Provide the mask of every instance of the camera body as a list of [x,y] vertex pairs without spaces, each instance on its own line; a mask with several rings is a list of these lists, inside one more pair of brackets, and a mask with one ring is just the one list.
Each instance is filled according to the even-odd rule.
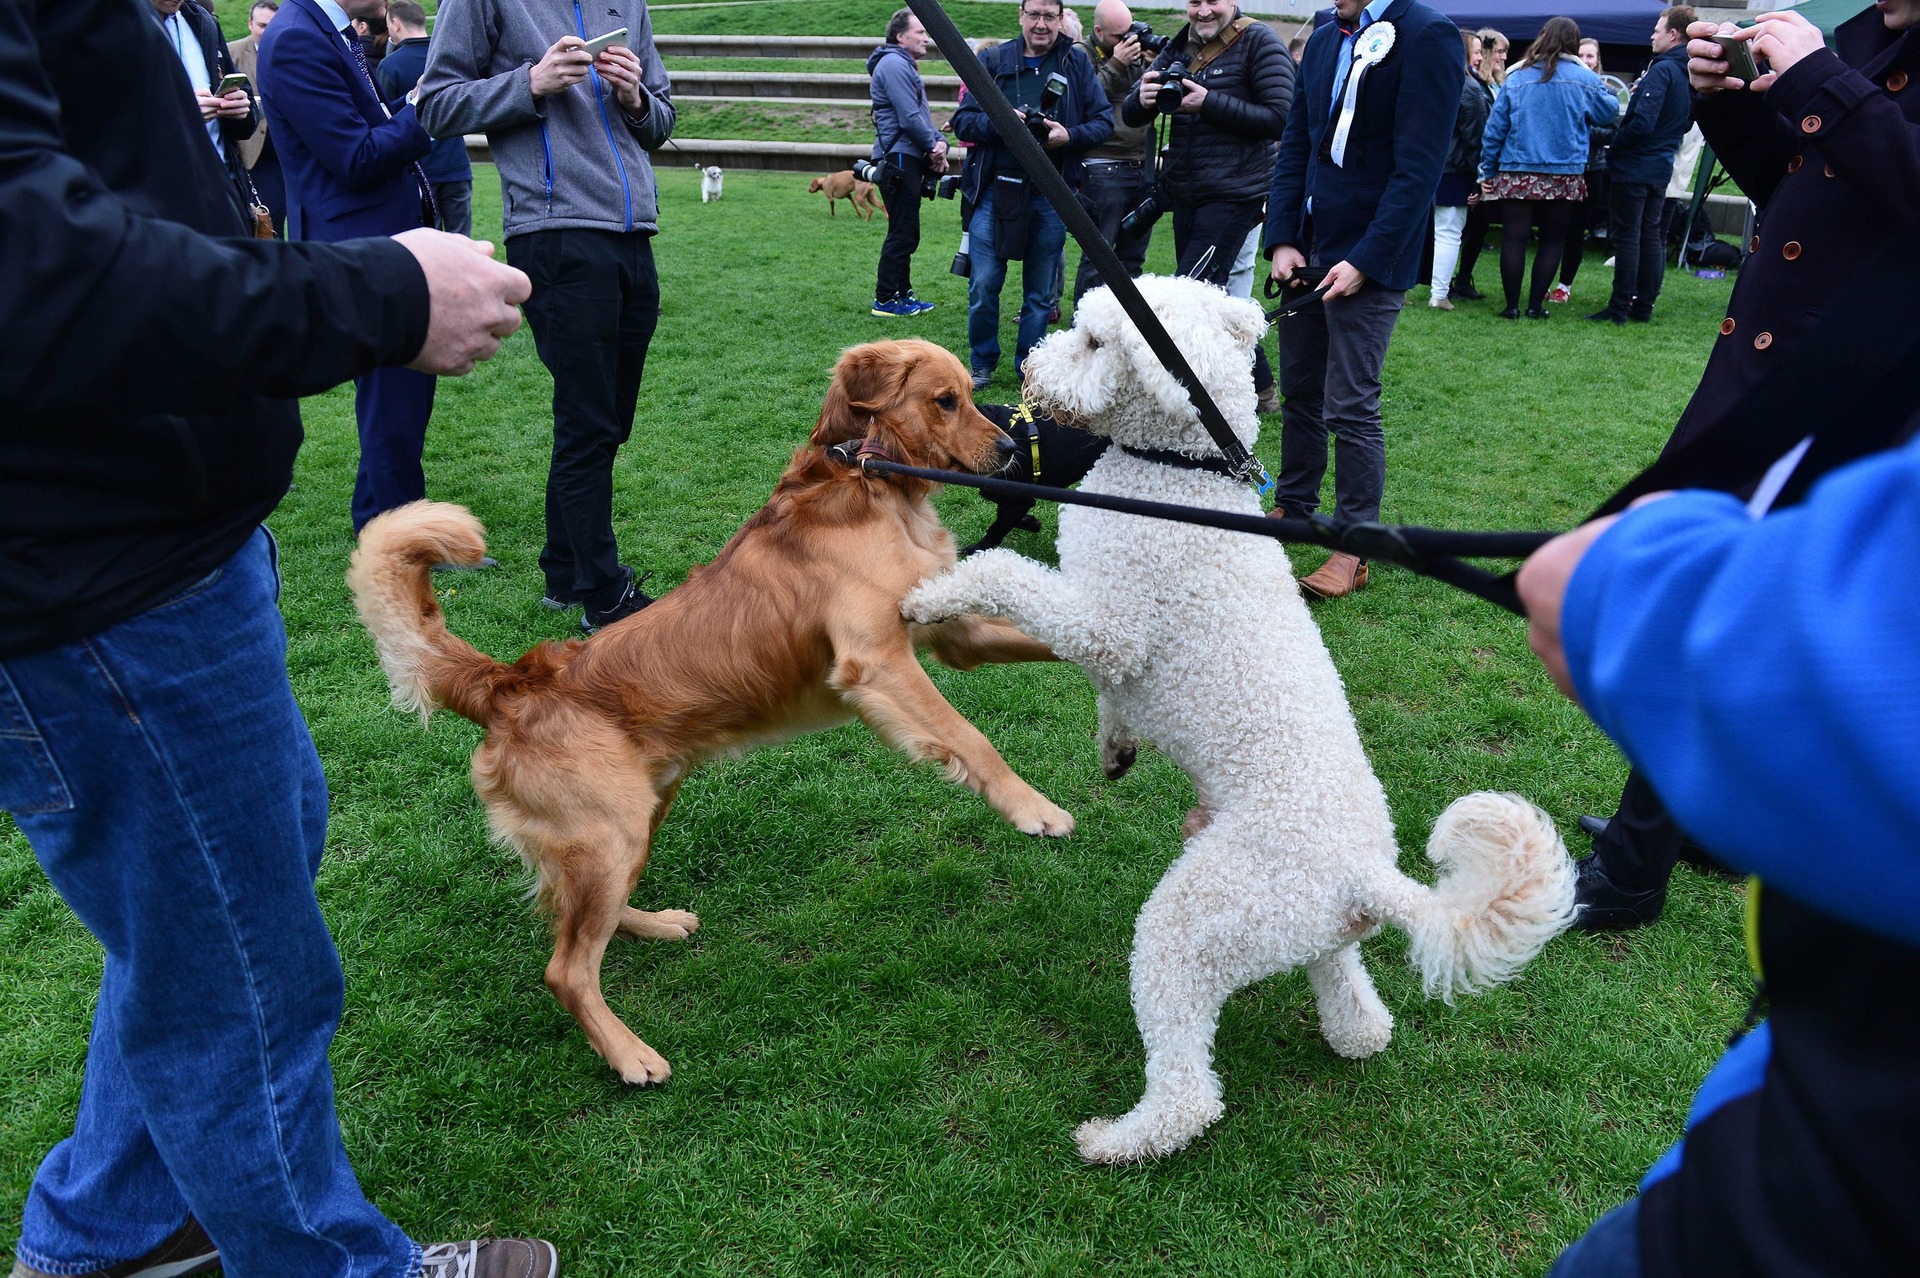
[[1157,114],[1168,115],[1175,113],[1185,95],[1190,74],[1187,66],[1183,60],[1177,59],[1166,67],[1155,90],[1154,103]]
[[[958,173],[941,174],[929,172],[922,175],[918,193],[924,199],[953,199],[960,193],[962,178]],[[899,173],[888,160],[876,161],[869,159],[856,159],[850,167],[857,179],[880,187],[889,170]]]
[[1121,221],[1121,229],[1126,235],[1137,238],[1145,236],[1161,216],[1171,208],[1163,175],[1167,154],[1163,149],[1155,163],[1153,180],[1148,196],[1125,214]]
[[1029,108],[1026,113],[1026,124],[1036,143],[1044,148],[1049,136],[1048,125],[1056,119],[1053,114],[1069,86],[1066,77],[1058,71],[1050,74],[1043,88],[1040,104],[1037,108]]
[[1134,20],[1122,35],[1123,39],[1129,36],[1136,38],[1141,48],[1151,57],[1156,56],[1171,42],[1172,37],[1155,35],[1148,23]]

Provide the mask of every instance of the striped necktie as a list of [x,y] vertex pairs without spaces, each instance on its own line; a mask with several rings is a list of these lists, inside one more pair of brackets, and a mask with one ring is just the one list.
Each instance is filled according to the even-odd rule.
[[[391,119],[391,112],[387,107],[379,89],[373,80],[370,67],[363,48],[352,28],[348,27],[340,32],[351,50],[353,58],[366,84],[372,91],[383,112]],[[426,225],[437,229],[441,226],[437,204],[429,181],[420,162],[414,161],[410,166],[420,190],[422,206],[422,215]]]

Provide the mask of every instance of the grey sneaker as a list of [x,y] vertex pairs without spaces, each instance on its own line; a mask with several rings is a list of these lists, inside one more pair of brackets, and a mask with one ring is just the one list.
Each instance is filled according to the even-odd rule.
[[[77,1278],[175,1278],[209,1272],[219,1267],[218,1251],[197,1221],[190,1217],[181,1227],[146,1255],[88,1272]],[[16,1258],[11,1271],[11,1278],[54,1278]]]
[[486,1239],[428,1245],[423,1248],[421,1263],[422,1278],[555,1278],[558,1273],[557,1253],[552,1244],[543,1239]]

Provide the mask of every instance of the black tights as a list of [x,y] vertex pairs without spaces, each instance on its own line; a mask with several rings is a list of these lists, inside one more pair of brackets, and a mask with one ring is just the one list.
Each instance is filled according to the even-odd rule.
[[1539,309],[1561,262],[1569,230],[1578,204],[1567,200],[1506,200],[1502,205],[1501,273],[1506,305],[1510,309],[1517,308],[1525,264],[1526,247],[1532,225],[1537,220],[1539,227],[1539,241],[1528,294],[1528,309]]

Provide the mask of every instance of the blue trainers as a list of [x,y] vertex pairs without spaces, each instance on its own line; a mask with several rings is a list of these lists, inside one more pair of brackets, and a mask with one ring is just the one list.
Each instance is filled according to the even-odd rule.
[[935,304],[918,298],[913,291],[909,290],[900,300],[910,307],[913,313],[925,313],[935,309]]
[[875,300],[870,314],[881,317],[907,317],[919,313],[914,304],[903,297],[896,297],[884,300]]

